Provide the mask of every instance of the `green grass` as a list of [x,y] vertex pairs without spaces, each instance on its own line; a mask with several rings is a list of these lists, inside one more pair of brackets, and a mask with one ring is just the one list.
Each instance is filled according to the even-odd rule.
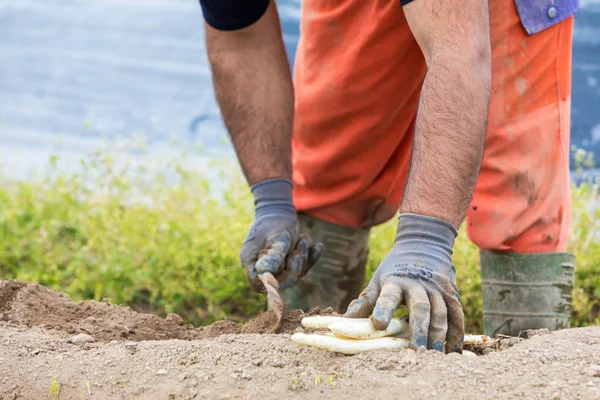
[[[102,153],[82,162],[81,171],[74,174],[63,173],[55,167],[58,160],[54,157],[41,177],[25,182],[11,182],[4,180],[0,186],[0,278],[37,282],[68,294],[74,299],[109,299],[113,303],[130,305],[135,309],[165,315],[170,312],[179,313],[188,323],[205,324],[224,317],[239,321],[264,310],[265,296],[251,292],[238,261],[238,251],[252,220],[252,201],[236,164],[211,165],[210,169],[224,171],[220,180],[226,186],[223,194],[211,188],[206,171],[185,169],[185,158],[177,156],[156,172],[116,153]],[[589,203],[597,200],[596,186],[590,183],[573,189],[573,234],[569,250],[577,254],[576,291],[573,315],[573,326],[600,323],[600,244],[594,238],[600,218],[600,208],[589,209]],[[478,254],[461,229],[454,256],[469,332],[480,332],[482,321]],[[393,221],[373,229],[368,278],[389,249],[394,235],[395,225]]]

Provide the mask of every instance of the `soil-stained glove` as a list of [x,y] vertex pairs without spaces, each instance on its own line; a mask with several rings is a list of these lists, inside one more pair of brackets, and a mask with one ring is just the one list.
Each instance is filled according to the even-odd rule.
[[257,183],[251,187],[255,205],[255,220],[240,251],[240,260],[246,272],[248,281],[254,291],[263,291],[264,287],[258,278],[258,274],[269,272],[275,276],[279,283],[279,291],[292,285],[305,275],[316,262],[323,251],[323,245],[319,243],[314,243],[311,238],[300,234],[300,229],[295,208],[292,199],[292,182],[287,179],[270,179]]
[[375,328],[382,330],[386,329],[394,312],[399,305],[406,305],[409,311],[410,347],[415,350],[422,346],[443,352],[445,342],[445,351],[462,353],[464,334],[464,316],[452,263],[452,251],[457,232],[453,225],[440,219],[414,214],[400,214],[398,221],[397,235],[392,249],[376,270],[369,284],[359,297],[350,304],[345,317],[364,318],[370,315]]

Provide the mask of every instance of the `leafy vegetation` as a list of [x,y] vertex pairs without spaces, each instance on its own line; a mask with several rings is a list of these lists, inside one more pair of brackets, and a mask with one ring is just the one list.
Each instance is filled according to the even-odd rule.
[[50,386],[49,390],[50,398],[53,400],[57,400],[59,396],[60,392],[60,387],[55,377],[54,379]]
[[[161,163],[157,159],[142,160],[115,152],[99,152],[83,162],[77,172],[67,173],[57,167],[59,160],[54,157],[41,177],[21,182],[3,181],[0,187],[0,278],[36,282],[66,293],[74,299],[108,299],[114,303],[128,305],[137,310],[165,315],[170,312],[179,313],[188,323],[205,324],[226,317],[239,322],[265,308],[265,296],[251,292],[238,261],[238,250],[252,221],[252,201],[237,165],[230,163],[211,163],[206,168],[188,167],[185,156],[177,154]],[[573,188],[573,233],[569,250],[577,254],[576,288],[572,324],[578,326],[600,322],[600,245],[597,239],[600,210],[597,206],[597,185],[589,182]],[[482,321],[478,252],[461,230],[456,246],[454,258],[466,315],[468,332],[480,332]],[[372,230],[368,278],[388,251],[394,236],[395,224],[393,220]],[[589,156],[578,151],[580,165],[589,164]],[[208,178],[215,171],[221,171],[220,176]]]

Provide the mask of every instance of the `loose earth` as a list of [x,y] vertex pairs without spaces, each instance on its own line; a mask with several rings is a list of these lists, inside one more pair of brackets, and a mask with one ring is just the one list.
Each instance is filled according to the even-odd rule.
[[[50,388],[55,378],[59,389],[59,399],[196,399],[367,398],[397,397],[401,393],[403,399],[439,398],[465,399],[470,398],[494,399],[515,398],[542,399],[600,399],[600,327],[569,329],[549,334],[539,334],[527,339],[505,339],[497,342],[494,349],[483,349],[478,357],[446,355],[431,351],[376,351],[346,357],[317,349],[298,346],[290,341],[290,334],[299,329],[302,311],[287,310],[278,335],[266,334],[275,322],[274,313],[264,313],[242,326],[230,321],[220,321],[207,327],[186,326],[178,315],[171,314],[166,319],[101,302],[73,302],[66,296],[38,285],[12,281],[0,281],[0,400],[51,398]],[[331,312],[314,310],[313,314]]]

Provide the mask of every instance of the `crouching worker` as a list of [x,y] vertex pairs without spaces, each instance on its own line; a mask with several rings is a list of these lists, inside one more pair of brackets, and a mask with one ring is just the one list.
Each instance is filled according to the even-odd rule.
[[[274,1],[200,0],[206,23],[206,41],[216,95],[227,128],[255,201],[255,220],[239,255],[253,289],[262,290],[256,275],[267,270],[277,276],[289,306],[305,309],[330,306],[349,317],[371,317],[376,327],[384,330],[399,304],[409,307],[410,348],[424,347],[449,352],[462,352],[464,317],[451,258],[457,230],[464,221],[470,239],[481,249],[485,333],[518,334],[520,329],[544,327],[557,329],[567,325],[572,285],[573,256],[565,253],[570,215],[568,162],[572,15],[576,7],[566,1],[552,11],[539,0],[483,0],[331,1],[304,0],[293,84]],[[399,209],[396,237],[388,253],[363,291],[370,228],[391,219]]]

